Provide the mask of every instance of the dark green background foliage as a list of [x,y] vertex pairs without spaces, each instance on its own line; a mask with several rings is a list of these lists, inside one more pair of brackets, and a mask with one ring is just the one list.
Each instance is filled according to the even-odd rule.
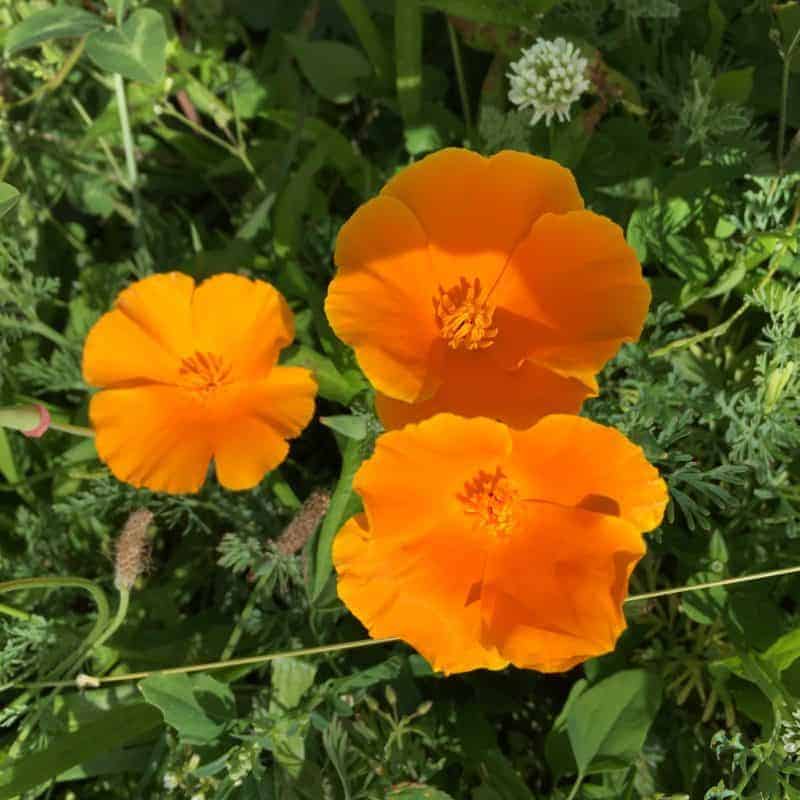
[[[314,368],[320,384],[319,420],[293,443],[289,459],[254,491],[234,495],[209,482],[199,496],[169,497],[121,486],[98,462],[91,442],[53,431],[38,441],[0,430],[0,581],[70,575],[87,579],[113,599],[113,542],[130,511],[144,506],[156,514],[150,565],[135,588],[124,624],[79,668],[98,677],[360,639],[365,632],[336,599],[329,554],[331,536],[355,507],[348,483],[378,431],[368,387],[350,352],[333,336],[322,311],[335,235],[342,222],[398,169],[440,146],[464,145],[488,154],[507,147],[553,157],[574,170],[588,205],[623,225],[654,289],[652,311],[640,343],[627,345],[603,373],[601,396],[586,405],[585,414],[624,430],[662,471],[672,494],[668,514],[631,581],[634,594],[800,564],[800,293],[796,235],[800,109],[800,6],[755,0],[113,0],[0,0],[0,214],[0,404],[45,401],[58,421],[85,425],[88,393],[79,369],[83,337],[124,285],[153,271],[181,268],[198,279],[226,270],[270,280],[286,295],[297,317],[298,338],[284,359]],[[169,798],[275,800],[532,800],[536,798],[800,798],[793,748],[800,735],[791,715],[800,701],[800,578],[787,577],[628,605],[629,627],[615,652],[562,676],[514,670],[442,678],[401,643],[76,689],[24,690],[19,684],[76,675],[70,658],[97,620],[96,599],[76,585],[4,593],[0,617],[0,798]],[[508,63],[538,37],[566,36],[590,59],[593,85],[565,124],[533,126],[506,102]],[[291,555],[274,543],[309,493],[334,489],[331,511],[301,551]],[[130,120],[119,118],[121,89]]]

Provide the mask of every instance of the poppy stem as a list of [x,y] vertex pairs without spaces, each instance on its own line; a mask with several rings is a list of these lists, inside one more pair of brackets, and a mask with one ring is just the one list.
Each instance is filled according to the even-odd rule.
[[763,579],[796,573],[800,573],[800,566],[795,566],[744,576],[730,578],[709,582],[670,588],[641,594],[628,596],[624,601],[625,603],[651,599],[678,594],[716,588],[728,585],[757,581]]
[[[196,672],[206,672],[236,667],[260,665],[281,658],[311,656],[397,642],[402,641],[398,636],[379,639],[365,639],[251,656],[192,665],[181,666],[164,669],[114,675],[91,679],[99,684],[108,684],[139,680],[155,675],[185,674]],[[653,599],[665,596],[705,590],[738,583],[752,582],[778,576],[800,573],[800,565],[750,575],[724,579],[717,581],[671,588],[627,597],[624,603]],[[19,688],[34,689],[76,687],[75,679],[61,681],[20,683]]]
[[52,422],[52,420],[49,426],[51,429],[79,436],[88,437],[94,437],[94,432],[91,428],[64,423]]

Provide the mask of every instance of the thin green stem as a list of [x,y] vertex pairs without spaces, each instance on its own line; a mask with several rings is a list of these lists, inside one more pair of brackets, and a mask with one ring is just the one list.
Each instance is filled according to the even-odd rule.
[[50,427],[51,429],[56,430],[74,435],[81,436],[89,438],[94,437],[95,433],[91,428],[69,424],[67,423],[51,422]]
[[383,85],[389,85],[391,78],[392,69],[387,47],[382,40],[380,32],[373,21],[363,0],[339,0],[339,4],[347,16],[371,62],[379,82]]
[[678,594],[716,588],[724,586],[756,581],[764,579],[792,574],[800,573],[800,566],[794,566],[745,576],[741,576],[703,583],[661,590],[630,596],[624,599],[625,603],[651,599]]
[[121,74],[115,73],[113,79],[118,113],[124,148],[129,188],[133,193],[138,185],[138,170],[136,161],[133,137],[128,111],[124,82]]
[[579,773],[575,782],[566,800],[574,800],[577,796],[584,779],[584,775],[581,773]]
[[[164,669],[114,675],[95,679],[101,684],[125,682],[142,679],[152,675],[181,674],[217,670],[235,667],[258,665],[283,657],[299,657],[331,653],[401,641],[397,636],[379,639],[366,639],[265,654],[193,665],[182,666]],[[684,593],[694,592],[729,585],[755,581],[792,574],[800,573],[800,565],[750,575],[724,579],[717,581],[660,590],[652,592],[628,596],[623,602],[627,603]],[[19,684],[21,688],[37,689],[46,688],[71,687],[75,685],[74,681],[51,681]],[[100,641],[104,641],[117,629],[112,625],[111,631],[103,635]],[[124,620],[124,610],[118,609],[115,619]]]
[[472,139],[472,122],[469,98],[463,66],[459,41],[455,30],[449,17],[447,17],[447,24],[450,46],[454,64],[467,137],[468,141]]
[[244,608],[221,654],[221,659],[225,660],[231,657],[242,635],[245,623],[253,611],[259,595],[263,589],[271,575],[268,573],[261,576],[252,588],[250,595]]
[[24,621],[28,621],[32,619],[33,615],[4,603],[0,603],[0,614],[4,614]]
[[228,142],[212,133],[182,114],[167,106],[162,111],[162,115],[167,116],[176,120],[190,128],[194,132],[227,151],[230,154],[241,161],[246,170],[252,175],[259,189],[264,191],[266,188],[250,160],[244,147],[238,147]]
[[[308,656],[385,644],[400,641],[395,637],[381,639],[367,639],[279,652],[214,662],[133,673],[109,676],[96,679],[101,684],[117,683],[143,679],[155,675],[183,674],[224,669],[234,667],[258,665],[281,658]],[[74,687],[75,681],[58,681],[21,684],[26,688],[41,688]]]
[[785,141],[785,137],[788,103],[788,92],[792,59],[795,49],[800,41],[800,29],[796,32],[792,41],[783,56],[783,62],[779,119],[777,151],[777,161],[779,173],[783,173]]
[[113,636],[116,631],[121,627],[126,617],[129,605],[130,594],[127,589],[121,588],[119,591],[119,599],[117,609],[113,620],[96,641],[92,643],[88,651],[81,660],[83,660],[96,648],[100,646]]

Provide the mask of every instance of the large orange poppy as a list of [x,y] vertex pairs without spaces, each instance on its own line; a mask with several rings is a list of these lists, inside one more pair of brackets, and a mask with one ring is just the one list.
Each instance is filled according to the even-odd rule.
[[288,450],[287,439],[298,435],[313,415],[316,383],[307,369],[277,366],[279,352],[294,339],[293,315],[282,296],[268,283],[231,274],[217,275],[196,287],[192,277],[174,272],[147,277],[121,292],[113,310],[103,316],[90,331],[85,344],[82,367],[86,382],[103,390],[93,396],[89,410],[99,456],[120,480],[150,489],[176,493],[198,491],[204,480],[213,456],[219,481],[230,489],[250,489],[285,458]]
[[585,210],[572,174],[553,161],[507,150],[488,159],[467,150],[445,149],[427,157],[390,180],[379,195],[359,208],[339,233],[334,257],[339,270],[330,287],[326,303],[327,316],[339,337],[354,348],[360,366],[378,391],[377,410],[386,427],[397,427],[442,411],[499,419],[515,427],[527,427],[548,412],[577,412],[586,397],[597,393],[596,374],[626,340],[638,339],[651,297],[635,255],[619,227],[606,218]]
[[615,430],[572,415],[548,415],[528,430],[516,431],[497,421],[444,414],[380,436],[374,454],[355,475],[354,486],[363,501],[364,513],[351,518],[337,534],[333,550],[340,598],[375,637],[400,637],[417,649],[435,668],[451,674],[483,667],[498,669],[510,664],[549,672],[565,670],[586,659],[612,650],[625,625],[622,607],[631,570],[646,551],[642,533],[659,525],[667,500],[666,486],[639,448]]

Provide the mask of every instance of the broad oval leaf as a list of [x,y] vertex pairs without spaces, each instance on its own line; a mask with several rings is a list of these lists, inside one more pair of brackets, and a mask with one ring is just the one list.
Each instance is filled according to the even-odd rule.
[[337,41],[308,41],[298,36],[286,34],[284,36],[290,51],[297,61],[303,73],[316,91],[325,98],[336,103],[345,103],[350,101],[356,93],[358,80],[371,74],[371,67],[368,61],[357,49]]
[[645,670],[625,670],[612,675],[581,694],[575,701],[567,717],[567,730],[579,772],[584,775],[591,770],[617,769],[630,763],[639,753],[662,700],[662,683],[659,677]]
[[87,40],[87,54],[100,68],[111,73],[117,73],[128,79],[150,83],[159,83],[165,75],[167,35],[163,19],[158,12],[147,8],[135,11],[121,27],[95,32]]
[[9,30],[5,42],[5,52],[7,56],[45,41],[55,39],[80,37],[98,30],[104,26],[103,20],[99,17],[79,8],[68,6],[61,6],[53,8],[48,8],[30,15]]
[[165,675],[156,674],[140,681],[139,688],[146,701],[160,710],[166,723],[175,728],[182,742],[197,745],[209,744],[218,738],[227,724],[235,715],[235,705],[233,695],[228,686],[205,674],[190,676],[185,674]]

